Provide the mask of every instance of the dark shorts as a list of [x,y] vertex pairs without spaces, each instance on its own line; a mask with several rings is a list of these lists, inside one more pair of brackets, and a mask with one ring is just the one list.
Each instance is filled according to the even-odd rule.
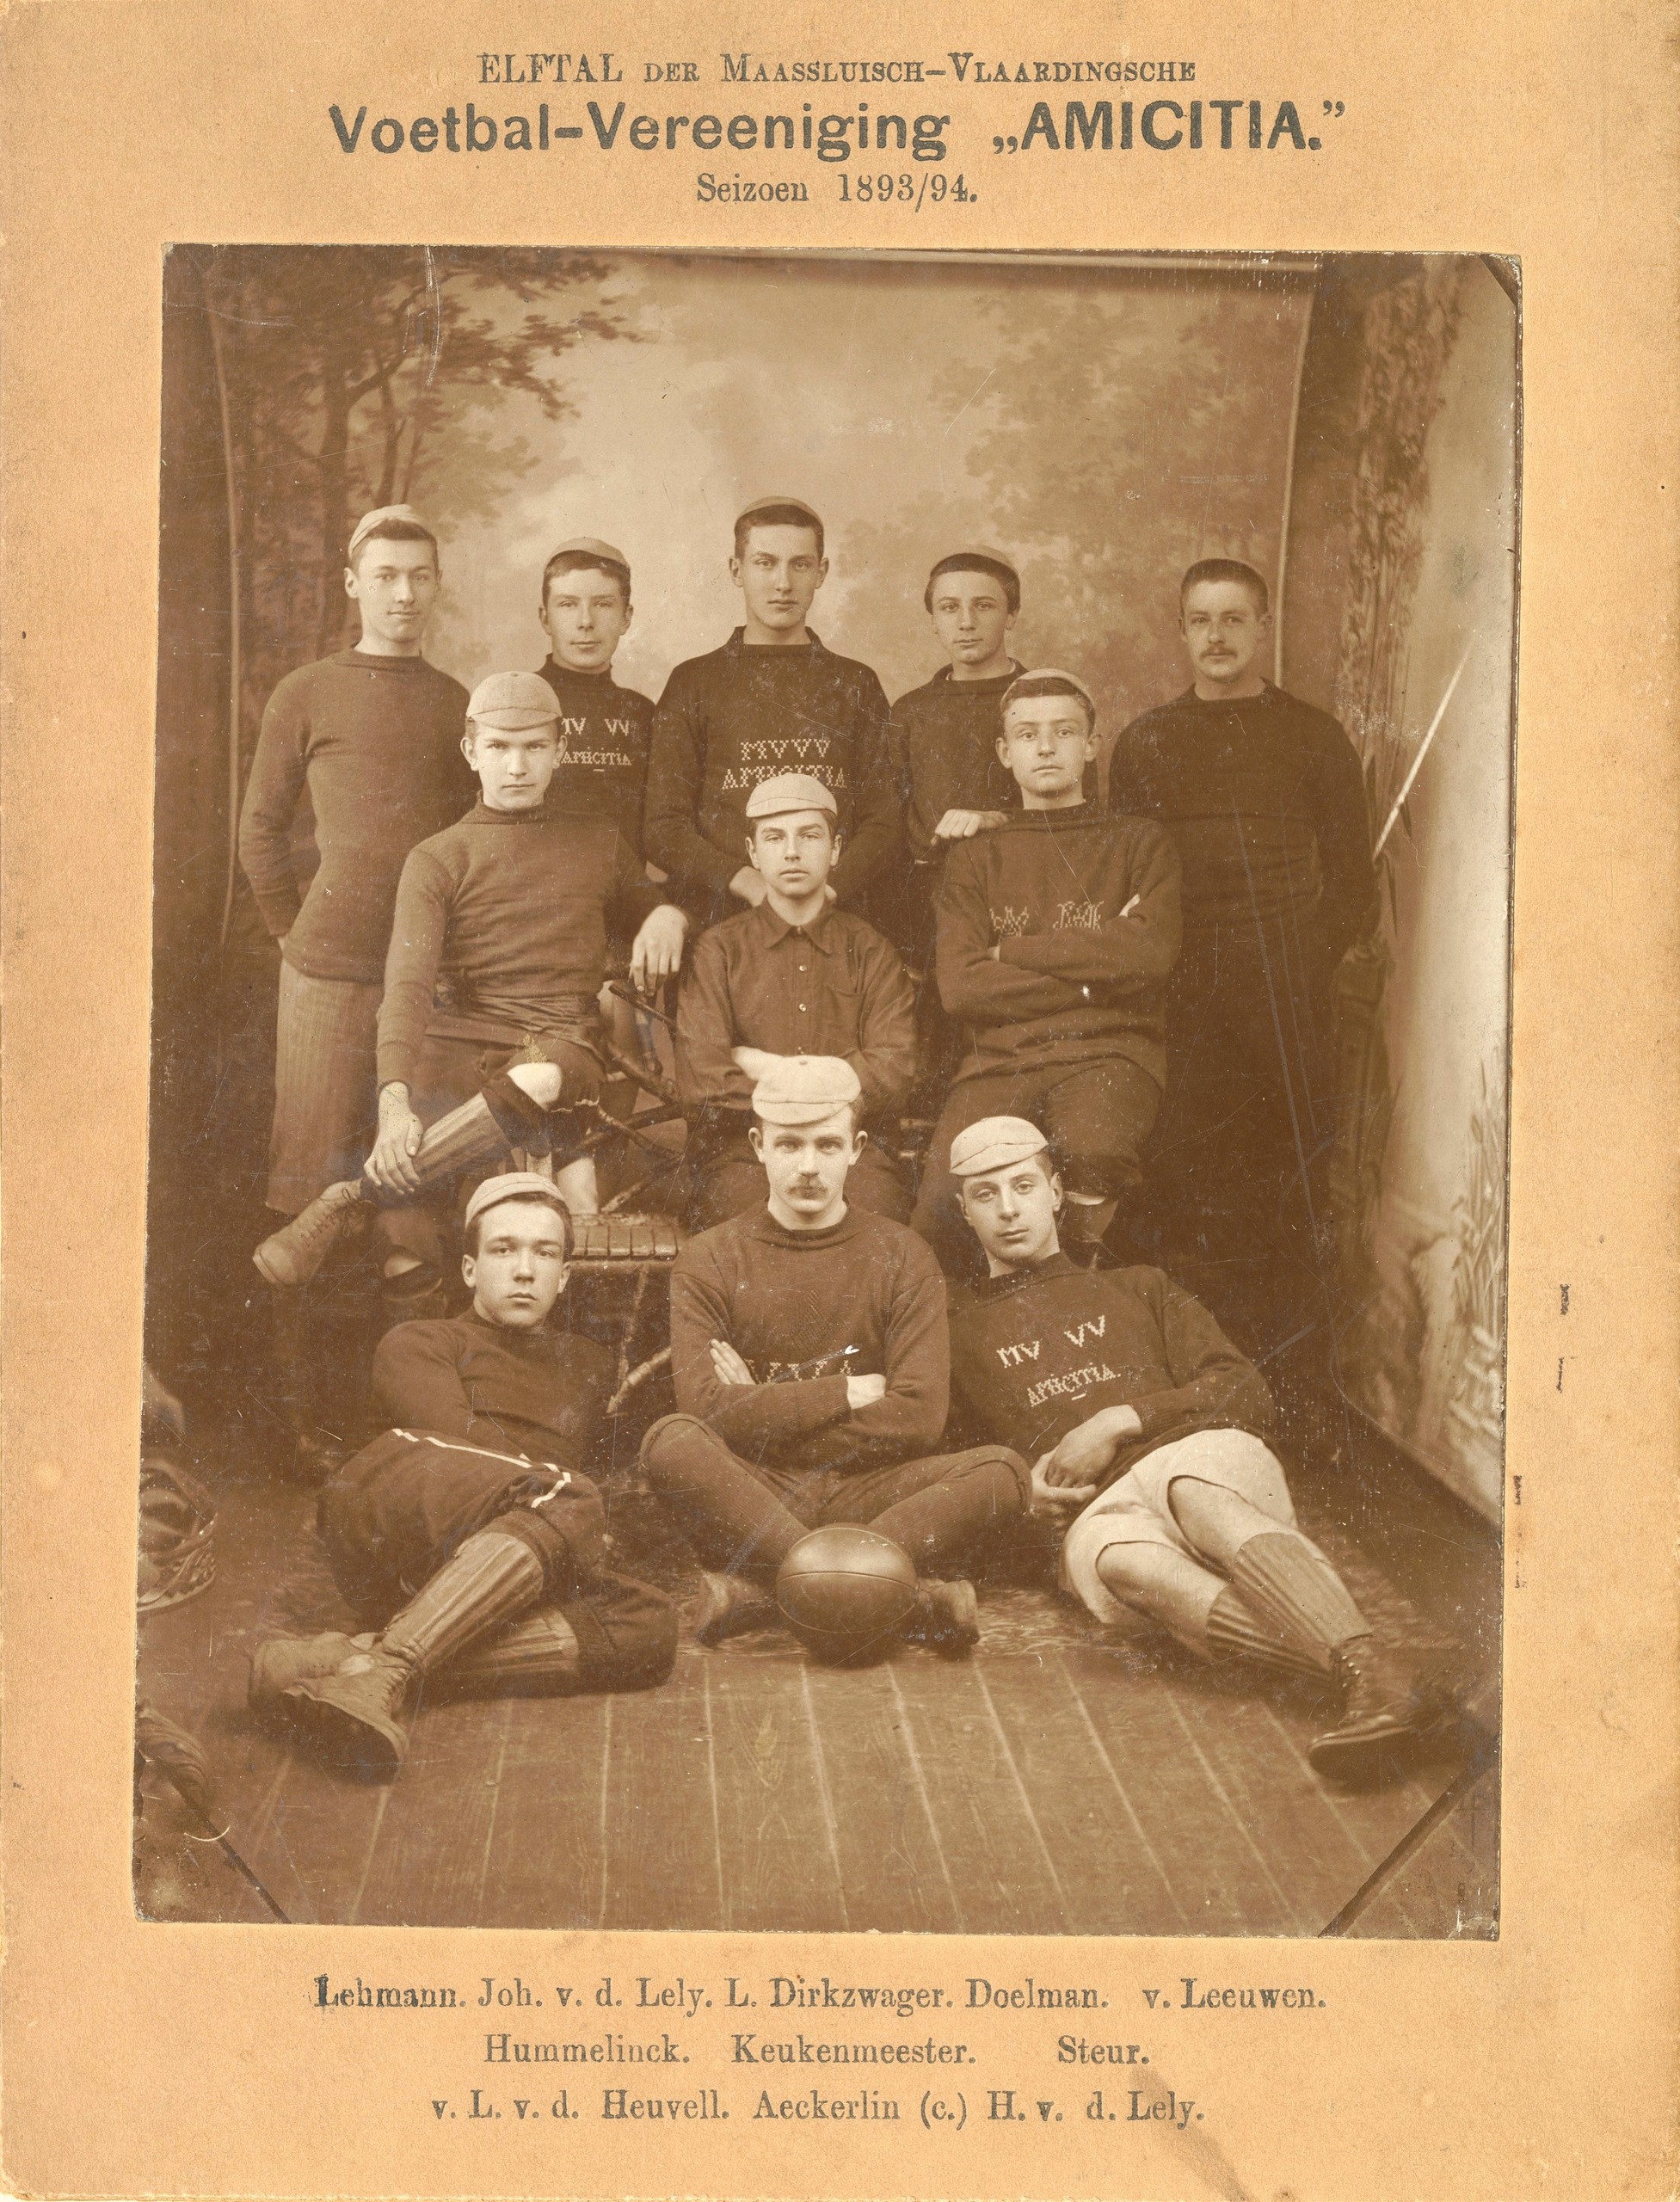
[[400,1608],[470,1536],[490,1525],[527,1543],[545,1565],[547,1595],[564,1600],[601,1575],[604,1559],[605,1508],[591,1480],[561,1466],[488,1449],[439,1433],[402,1429],[385,1431],[345,1464],[319,1494],[317,1522],[338,1586],[363,1626],[378,1626]]
[[1016,1116],[1035,1123],[1048,1137],[1068,1191],[1101,1199],[1122,1199],[1142,1182],[1141,1156],[1160,1104],[1160,1088],[1148,1074],[1126,1057],[1078,1065],[1016,1066],[965,1077],[952,1088],[933,1131],[926,1156],[912,1227],[932,1245],[947,1270],[965,1268],[975,1245],[957,1203],[957,1182],[947,1169],[951,1146],[961,1131],[990,1116]]

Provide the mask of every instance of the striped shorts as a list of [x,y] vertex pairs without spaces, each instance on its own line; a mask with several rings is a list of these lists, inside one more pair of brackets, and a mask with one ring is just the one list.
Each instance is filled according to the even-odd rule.
[[271,1138],[266,1205],[289,1216],[297,1214],[329,1184],[357,1176],[373,1143],[377,1116],[377,1020],[383,984],[311,977],[282,959],[280,981],[274,1114]]

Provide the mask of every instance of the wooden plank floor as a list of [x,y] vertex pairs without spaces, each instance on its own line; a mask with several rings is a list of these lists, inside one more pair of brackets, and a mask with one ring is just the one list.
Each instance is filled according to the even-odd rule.
[[[495,1926],[1316,1935],[1381,1868],[1460,1771],[1450,1752],[1375,1794],[1338,1793],[1313,1775],[1303,1756],[1320,1711],[1302,1687],[1240,1682],[1200,1665],[1151,1632],[1104,1633],[1054,1593],[1037,1557],[982,1592],[985,1643],[973,1660],[952,1662],[912,1646],[860,1671],[815,1667],[786,1636],[764,1634],[705,1653],[686,1634],[674,1676],[662,1689],[612,1698],[441,1703],[422,1710],[405,1772],[387,1789],[345,1782],[254,1729],[243,1706],[249,1652],[266,1634],[342,1625],[343,1615],[311,1533],[308,1495],[255,1473],[222,1481],[218,1580],[207,1594],[143,1626],[141,1685],[157,1708],[198,1734],[212,1758],[235,1862],[184,1824],[153,1779],[138,1845],[137,1903],[146,1917]],[[1491,1932],[1496,1904],[1485,1784],[1479,1822],[1445,1820],[1350,1931],[1398,1936]],[[620,1559],[683,1595],[693,1570],[647,1499],[630,1499],[614,1516]],[[1328,1513],[1314,1522],[1365,1599],[1396,1598]]]

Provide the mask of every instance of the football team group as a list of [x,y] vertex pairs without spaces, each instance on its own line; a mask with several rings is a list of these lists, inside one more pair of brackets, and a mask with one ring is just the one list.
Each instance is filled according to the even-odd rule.
[[267,709],[240,821],[241,860],[282,959],[268,1201],[278,1227],[256,1252],[285,1338],[336,1241],[378,1266],[389,1319],[371,1369],[369,1442],[343,1459],[300,1418],[297,1444],[319,1480],[319,1535],[360,1632],[266,1642],[252,1665],[255,1713],[354,1774],[394,1775],[422,1694],[589,1691],[657,1684],[672,1669],[679,1621],[670,1599],[612,1567],[598,1470],[616,1362],[567,1318],[568,1264],[594,1214],[608,1072],[667,1012],[683,1123],[656,1201],[681,1227],[669,1280],[671,1412],[645,1431],[639,1468],[705,1569],[697,1640],[791,1627],[817,1658],[863,1658],[905,1636],[960,1658],[982,1639],[974,1574],[1035,1514],[1059,1525],[1062,1586],[1104,1623],[1142,1613],[1201,1656],[1315,1678],[1326,1707],[1310,1759],[1332,1781],[1367,1781],[1400,1762],[1431,1713],[1407,1649],[1375,1627],[1294,1516],[1247,1281],[1319,1276],[1325,1236],[1332,976],[1375,913],[1370,833],[1358,760],[1339,725],[1267,680],[1268,587],[1252,566],[1206,559],[1182,575],[1178,612],[1191,686],[1120,732],[1098,801],[1097,704],[1077,674],[1014,660],[1020,575],[998,550],[959,546],[934,563],[922,600],[945,663],[891,706],[869,666],[828,649],[809,622],[828,569],[821,517],[797,498],[766,497],[739,514],[729,565],[743,619],[721,648],[675,667],[656,705],[612,675],[632,612],[630,563],[608,542],[575,538],[549,557],[539,587],[547,661],[461,688],[422,654],[441,578],[436,537],[408,506],[367,514],[348,547],[360,641],[282,680]]

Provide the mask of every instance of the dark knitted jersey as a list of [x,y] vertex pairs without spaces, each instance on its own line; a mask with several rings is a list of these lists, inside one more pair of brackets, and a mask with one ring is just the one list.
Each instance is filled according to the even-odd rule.
[[842,902],[855,907],[897,845],[901,825],[885,751],[886,698],[876,675],[867,666],[828,651],[815,636],[803,646],[748,646],[739,628],[721,649],[675,667],[654,715],[644,817],[646,852],[669,876],[676,891],[708,919],[733,910],[728,883],[746,863],[746,798],[761,779],[788,772],[807,773],[833,791],[846,842],[833,881]]
[[915,1064],[914,1000],[904,968],[889,942],[861,917],[832,907],[805,927],[791,927],[766,903],[725,920],[700,936],[683,981],[678,1014],[676,1065],[678,1094],[692,1116],[718,1109],[749,1114],[753,1081],[730,1060],[733,1048],[742,1045],[779,1054],[844,1057],[859,1078],[865,1116],[873,1121],[903,1106],[914,1079]]
[[1005,827],[956,844],[946,861],[939,899],[937,971],[944,1006],[969,1029],[959,1079],[1022,1062],[1081,1064],[1122,1055],[1164,1084],[1164,983],[1179,950],[1178,860],[1161,828],[1138,818],[1110,818],[1084,804],[1067,810],[1024,811]]
[[368,1411],[372,1430],[405,1427],[454,1436],[494,1450],[506,1449],[577,1470],[583,1469],[600,1431],[616,1375],[612,1356],[598,1343],[547,1324],[532,1332],[504,1328],[471,1311],[452,1319],[403,1322],[385,1333],[374,1355]]
[[1030,1270],[989,1280],[960,1295],[951,1313],[952,1384],[961,1426],[966,1433],[1006,1444],[1034,1461],[1101,1409],[1129,1404],[1141,1418],[1142,1436],[1121,1448],[1102,1480],[1111,1484],[1154,1448],[1198,1429],[1236,1427],[1265,1437],[1271,1424],[1271,1394],[1257,1371],[1225,1338],[1210,1314],[1162,1272],[1147,1266],[1086,1272],[1059,1254]]
[[957,681],[945,666],[924,684],[902,696],[892,707],[888,737],[912,855],[923,859],[934,853],[933,830],[949,809],[1019,811],[1021,800],[1015,780],[998,760],[995,745],[1000,729],[1000,708],[1002,697],[1022,668],[980,681]]
[[[680,1253],[670,1282],[672,1370],[679,1409],[705,1420],[742,1457],[809,1470],[862,1471],[932,1453],[944,1428],[950,1398],[945,1283],[929,1247],[909,1229],[877,1215],[850,1209],[837,1226],[818,1233],[788,1233],[765,1208],[697,1235]],[[725,1385],[715,1372],[709,1350],[714,1338],[734,1345],[759,1381],[751,1387]],[[855,1411],[847,1405],[846,1376],[873,1374],[887,1378],[885,1397]]]
[[[298,969],[315,977],[376,982],[383,967],[399,873],[410,849],[461,815],[473,801],[477,786],[459,751],[468,696],[459,684],[419,657],[367,655],[350,649],[290,674],[276,686],[265,713],[240,817],[240,858],[270,934],[286,938],[285,956]],[[312,809],[313,837],[298,831]]]
[[538,671],[554,692],[561,709],[557,763],[546,799],[549,808],[569,817],[613,819],[638,854],[642,846],[642,816],[654,704],[646,695],[617,685],[609,670],[591,674],[560,666],[551,655]]
[[608,819],[575,819],[544,806],[528,812],[495,812],[479,803],[465,819],[414,849],[402,870],[378,1019],[378,1081],[411,1083],[415,1060],[426,1033],[498,1040],[510,1032],[541,1032],[589,1021],[605,975],[608,917],[631,932],[662,900],[630,846]]
[[1183,864],[1182,902],[1186,946],[1205,954],[1223,939],[1239,947],[1273,923],[1314,935],[1332,963],[1369,924],[1375,898],[1369,822],[1359,760],[1339,723],[1270,683],[1258,698],[1204,702],[1191,690],[1135,719],[1119,735],[1110,766],[1110,809],[1154,819],[1172,834]]

